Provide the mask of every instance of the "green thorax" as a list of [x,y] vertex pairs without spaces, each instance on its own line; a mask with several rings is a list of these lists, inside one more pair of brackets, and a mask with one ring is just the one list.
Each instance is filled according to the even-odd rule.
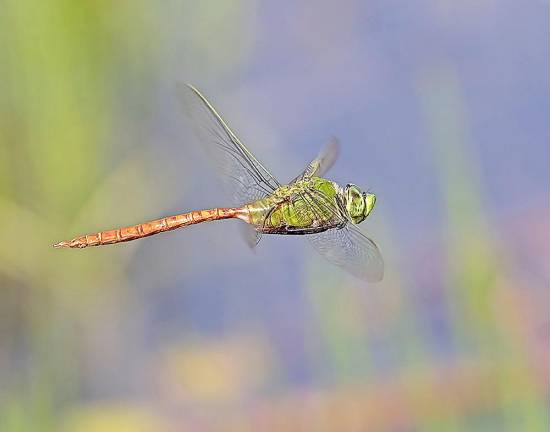
[[312,177],[292,184],[281,186],[270,195],[248,205],[251,217],[251,224],[258,229],[266,232],[287,233],[300,233],[309,229],[316,230],[332,227],[340,220],[335,210],[339,208],[341,189],[335,182],[319,177]]

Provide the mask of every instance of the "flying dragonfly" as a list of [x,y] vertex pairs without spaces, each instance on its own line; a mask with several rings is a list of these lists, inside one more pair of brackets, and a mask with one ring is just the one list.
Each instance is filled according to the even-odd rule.
[[334,139],[329,142],[315,159],[310,162],[303,172],[288,184],[281,184],[239,139],[201,92],[191,85],[187,84],[178,88],[184,111],[191,120],[199,140],[214,161],[226,190],[230,193],[234,207],[192,211],[131,226],[84,235],[54,244],[54,248],[82,248],[126,242],[204,222],[235,218],[244,222],[243,227],[249,245],[253,247],[258,244],[263,234],[304,235],[316,250],[330,262],[343,268],[356,277],[372,282],[380,281],[383,277],[384,267],[382,256],[375,242],[363,234],[357,226],[369,216],[375,207],[376,195],[362,190],[354,184],[343,186],[323,177],[338,157],[339,143]]

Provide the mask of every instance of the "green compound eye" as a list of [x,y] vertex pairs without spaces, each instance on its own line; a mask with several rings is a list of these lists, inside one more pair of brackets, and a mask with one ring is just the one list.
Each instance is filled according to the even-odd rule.
[[346,187],[346,208],[347,212],[353,223],[357,224],[361,222],[365,219],[365,215],[366,203],[363,194],[360,189],[356,186],[352,184],[348,184]]
[[376,195],[371,193],[366,193],[365,192],[364,197],[366,203],[365,210],[365,218],[368,217],[374,208],[376,203]]

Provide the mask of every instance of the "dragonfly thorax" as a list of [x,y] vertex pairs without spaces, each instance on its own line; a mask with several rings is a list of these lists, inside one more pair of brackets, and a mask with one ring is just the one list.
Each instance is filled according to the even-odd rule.
[[374,193],[362,192],[355,184],[347,184],[343,192],[343,196],[344,206],[349,217],[353,223],[358,224],[365,220],[373,210],[376,202],[376,197]]

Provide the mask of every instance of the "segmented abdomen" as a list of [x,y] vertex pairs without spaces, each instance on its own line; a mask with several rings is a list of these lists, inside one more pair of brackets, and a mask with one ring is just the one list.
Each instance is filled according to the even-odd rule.
[[72,248],[81,248],[119,243],[137,239],[195,224],[208,221],[225,219],[237,217],[247,221],[248,214],[244,209],[226,208],[217,208],[207,210],[195,211],[159,219],[148,222],[127,227],[104,231],[80,236],[68,241],[62,241],[53,246],[59,248],[65,247]]

